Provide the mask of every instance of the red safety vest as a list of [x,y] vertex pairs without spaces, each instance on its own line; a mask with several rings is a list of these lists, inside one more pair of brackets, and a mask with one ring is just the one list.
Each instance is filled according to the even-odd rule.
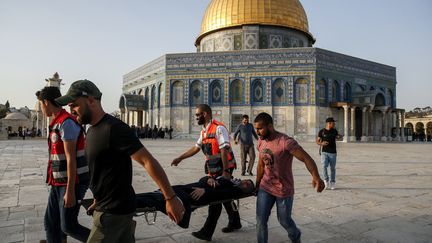
[[[75,118],[63,109],[62,109],[56,117],[52,121],[49,127],[48,145],[49,151],[49,157],[47,173],[47,184],[54,186],[67,186],[67,163],[63,141],[61,138],[60,127],[66,119],[70,119],[78,124]],[[76,156],[77,176],[75,182],[77,184],[81,181],[89,181],[89,169],[87,161],[85,157],[85,142],[84,133],[82,129],[81,130],[77,140],[76,149]]]
[[[224,124],[213,119],[206,133],[205,133],[204,129],[201,133],[202,139],[202,143],[201,148],[203,152],[206,157],[206,165],[205,169],[209,176],[218,176],[222,175],[223,171],[223,164],[219,147],[216,136],[216,130],[218,126],[224,126]],[[231,148],[231,144],[229,144],[228,153],[228,168],[236,169],[236,164],[233,152]]]

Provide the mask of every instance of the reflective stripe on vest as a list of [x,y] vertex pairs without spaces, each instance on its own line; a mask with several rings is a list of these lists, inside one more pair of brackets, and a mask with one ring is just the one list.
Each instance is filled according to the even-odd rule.
[[[67,171],[61,171],[57,172],[52,172],[53,174],[54,179],[67,178]],[[90,167],[87,166],[83,167],[77,168],[77,173],[78,175],[82,174],[87,173],[89,172],[89,168]]]
[[[48,170],[47,181],[50,185],[57,186],[62,186],[67,185],[67,162],[65,152],[64,144],[61,138],[60,130],[61,126],[65,120],[70,119],[78,124],[74,117],[67,113],[63,108],[52,121],[49,127],[49,135],[48,139],[49,151],[49,155]],[[81,130],[78,137],[76,144],[76,161],[77,173],[75,182],[77,183],[81,180],[89,180],[89,170],[87,162],[85,156],[84,157],[85,151],[84,149],[85,147],[84,135],[83,130]]]
[[[213,120],[210,125],[206,133],[202,132],[202,144],[201,148],[206,157],[206,167],[207,173],[211,176],[219,175],[223,173],[223,164],[218,142],[216,138],[216,131],[218,126],[225,126],[221,123]],[[227,143],[228,147],[228,168],[236,168],[236,165],[233,152],[229,143]]]
[[[54,161],[66,160],[66,155],[64,154],[51,154],[50,157],[51,160]],[[77,150],[76,157],[79,158],[77,157],[81,157],[85,156],[85,150],[79,150],[78,152]]]

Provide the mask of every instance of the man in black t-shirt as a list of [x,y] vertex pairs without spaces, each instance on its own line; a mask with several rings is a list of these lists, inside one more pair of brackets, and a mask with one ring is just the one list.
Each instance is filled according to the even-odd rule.
[[176,222],[180,222],[184,213],[184,207],[172,188],[164,171],[160,165],[141,143],[131,128],[120,120],[104,112],[100,102],[102,94],[96,86],[89,80],[79,80],[72,84],[66,95],[55,99],[59,105],[69,105],[72,114],[76,116],[79,123],[92,125],[87,132],[85,153],[88,160],[91,180],[90,185],[94,198],[93,205],[89,208],[94,209],[93,220],[93,226],[87,242],[125,242],[135,242],[134,234],[136,222],[132,220],[136,207],[135,198],[135,192],[132,186],[132,165],[131,158],[143,166],[162,191],[166,204],[166,210],[169,217]]
[[[340,140],[343,136],[338,134],[338,131],[334,128],[335,124],[335,120],[331,117],[326,119],[326,124],[325,128],[321,129],[318,134],[316,141],[317,144],[321,146],[321,161],[323,168],[324,180],[326,189],[335,190],[336,162],[336,158],[337,154],[336,149],[336,140]],[[330,182],[327,169],[330,164]]]

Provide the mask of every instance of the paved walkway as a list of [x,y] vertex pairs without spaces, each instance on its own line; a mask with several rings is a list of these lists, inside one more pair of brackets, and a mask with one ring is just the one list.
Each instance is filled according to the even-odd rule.
[[[378,143],[360,144],[346,144],[340,143],[337,170],[337,190],[316,194],[310,186],[310,177],[303,164],[297,161],[294,164],[296,191],[293,212],[293,217],[303,233],[302,242],[432,242],[432,144],[419,143],[399,144],[382,144]],[[44,237],[43,218],[48,192],[44,179],[47,157],[46,140],[13,140],[0,142],[0,242],[36,242]],[[172,158],[193,145],[193,140],[160,140],[154,141],[142,140],[146,146],[162,164],[174,185],[192,182],[202,176],[202,154],[198,154],[194,158],[183,161],[179,168],[169,167]],[[149,226],[145,224],[143,217],[135,218],[138,222],[136,233],[137,242],[201,242],[189,234],[199,229],[205,220],[207,212],[206,208],[200,208],[193,213],[190,228],[186,230],[176,226],[164,214],[159,214],[155,225]],[[255,215],[255,197],[241,200],[240,212],[243,228],[236,233],[224,234],[219,230],[227,224],[227,215],[223,212],[212,242],[256,242]],[[156,187],[144,170],[135,164],[133,182],[136,192],[153,191]],[[269,223],[269,243],[287,242],[287,234],[277,222],[274,210]],[[303,143],[304,148],[318,161],[318,146],[311,143]],[[84,225],[91,226],[91,218],[81,213],[80,220]],[[235,154],[238,159],[238,146],[235,146]],[[68,242],[77,242],[70,238]],[[237,170],[234,175],[240,176]]]

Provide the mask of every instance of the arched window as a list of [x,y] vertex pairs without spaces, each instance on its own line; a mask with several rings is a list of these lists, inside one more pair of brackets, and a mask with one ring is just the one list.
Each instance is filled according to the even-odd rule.
[[157,108],[160,109],[162,96],[163,96],[163,92],[162,83],[160,85],[159,83],[158,90],[157,104]]
[[300,104],[308,103],[308,83],[309,83],[306,79],[302,78],[295,81],[295,103]]
[[237,80],[232,81],[231,85],[230,86],[230,103],[241,103],[243,100],[243,85],[242,81],[237,79]]
[[202,82],[198,80],[194,80],[191,84],[190,89],[190,101],[191,105],[203,104],[204,102],[204,97],[203,86]]
[[380,93],[378,93],[375,98],[375,106],[385,106],[385,104],[386,104],[384,95]]
[[334,80],[336,81],[333,81],[332,86],[332,102],[336,102],[340,101],[340,87],[338,81]]
[[285,96],[286,86],[284,80],[280,78],[279,78],[275,80],[272,87],[272,103],[275,104],[281,104],[286,103],[286,94]]
[[257,79],[253,81],[252,90],[252,102],[255,103],[260,103],[264,102],[264,87],[263,83],[261,79]]
[[175,81],[172,85],[172,95],[171,99],[172,105],[182,105],[184,101],[184,85],[182,81]]
[[326,80],[322,79],[319,81],[318,94],[319,94],[318,101],[320,105],[325,105],[327,102],[327,85]]
[[156,96],[156,87],[154,86],[152,86],[151,95],[151,109],[154,109],[155,106],[157,101]]
[[343,101],[348,102],[352,101],[351,100],[351,87],[349,83],[347,81],[344,85],[343,100]]
[[222,85],[220,80],[215,80],[211,83],[210,88],[210,95],[211,93],[210,99],[210,103],[215,104],[222,104],[223,102],[223,94]]

